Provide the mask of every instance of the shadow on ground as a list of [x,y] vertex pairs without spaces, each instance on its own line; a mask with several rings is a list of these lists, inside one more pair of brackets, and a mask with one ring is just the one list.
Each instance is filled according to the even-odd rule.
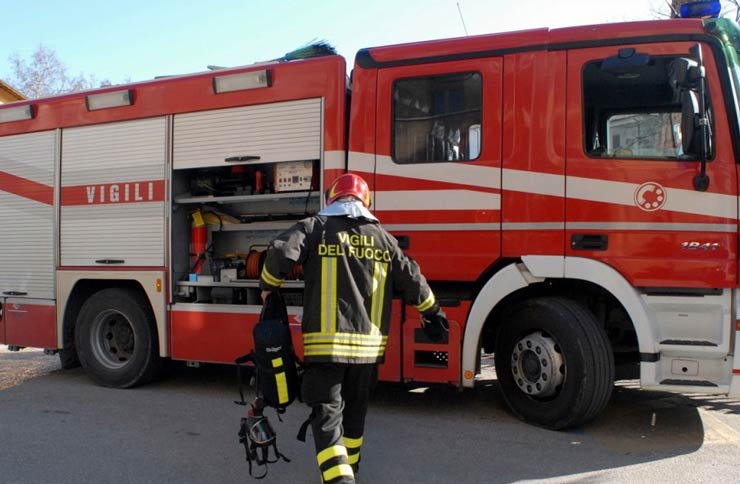
[[[461,392],[449,386],[414,387],[397,383],[379,383],[374,393],[367,422],[365,460],[374,462],[364,474],[364,482],[387,482],[387,469],[393,469],[398,482],[451,483],[450,476],[458,476],[454,482],[512,482],[553,478],[597,472],[616,471],[620,468],[692,454],[701,448],[707,439],[699,408],[734,414],[740,413],[740,402],[716,397],[702,396],[694,397],[639,390],[637,382],[621,382],[615,387],[611,403],[604,414],[584,427],[563,432],[550,431],[521,422],[506,409],[496,379],[480,380],[475,389]],[[186,385],[196,390],[223,391],[228,398],[236,397],[234,370],[229,367],[206,367],[195,370],[181,368],[173,373],[168,381],[160,384],[163,388]],[[288,410],[302,420],[306,411],[299,402]],[[291,439],[295,427],[288,421],[287,439]],[[610,481],[611,477],[603,479],[587,479],[583,482]]]

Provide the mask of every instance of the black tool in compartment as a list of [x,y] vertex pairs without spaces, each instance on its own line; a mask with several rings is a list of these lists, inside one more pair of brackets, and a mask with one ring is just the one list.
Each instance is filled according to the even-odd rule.
[[231,287],[212,287],[210,295],[212,304],[247,304],[247,288]]
[[251,195],[257,193],[264,193],[264,186],[257,190],[256,184],[263,176],[264,166],[252,166],[236,165],[224,167],[193,170],[189,178],[189,187],[191,196],[211,196],[215,197],[243,195]]

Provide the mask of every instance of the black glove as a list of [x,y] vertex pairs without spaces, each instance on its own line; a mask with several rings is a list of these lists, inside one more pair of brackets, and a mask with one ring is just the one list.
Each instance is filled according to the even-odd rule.
[[449,331],[449,325],[444,312],[440,310],[437,314],[430,316],[422,317],[422,328],[426,336],[432,341],[438,343],[446,339]]

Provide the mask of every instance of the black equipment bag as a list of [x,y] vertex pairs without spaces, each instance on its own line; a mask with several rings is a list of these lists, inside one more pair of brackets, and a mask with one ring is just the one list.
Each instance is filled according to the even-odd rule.
[[[250,353],[236,359],[238,372],[242,363],[249,362],[254,363],[257,396],[268,406],[276,408],[279,413],[284,413],[285,409],[294,401],[299,392],[300,387],[297,366],[297,360],[293,348],[286,304],[279,292],[274,291],[269,294],[262,309],[259,322],[253,329],[254,350]],[[240,375],[239,380],[239,391],[244,403]]]

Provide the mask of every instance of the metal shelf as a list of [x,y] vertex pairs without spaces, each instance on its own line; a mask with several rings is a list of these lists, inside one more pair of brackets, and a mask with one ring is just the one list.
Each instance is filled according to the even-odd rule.
[[209,224],[208,227],[212,232],[227,232],[250,231],[261,231],[286,230],[295,223],[297,219],[291,219],[293,220],[270,221],[266,221],[232,224],[225,224],[220,226],[215,224]]
[[[175,283],[179,287],[214,287],[259,288],[259,280],[253,279],[255,280],[240,280],[228,282],[222,282],[200,281],[195,282],[191,281],[179,281]],[[304,288],[304,281],[295,280],[293,281],[284,281],[282,287],[286,289],[300,289]]]
[[317,191],[307,192],[295,192],[249,195],[219,196],[202,196],[194,197],[187,195],[175,197],[175,203],[183,204],[196,203],[230,203],[276,201],[291,199],[302,199],[318,197],[320,193]]

